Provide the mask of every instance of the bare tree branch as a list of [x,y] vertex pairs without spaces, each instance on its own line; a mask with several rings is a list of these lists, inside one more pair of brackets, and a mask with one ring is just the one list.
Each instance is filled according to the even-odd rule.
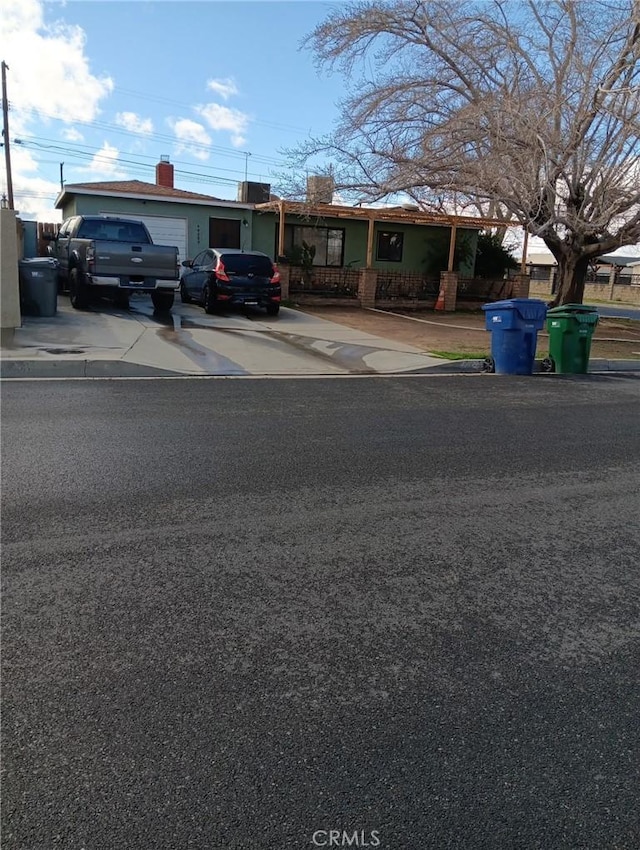
[[305,44],[314,51],[319,65],[337,68],[347,75],[352,86],[342,105],[342,119],[329,139],[313,140],[290,153],[293,167],[308,168],[318,160],[332,163],[338,188],[344,196],[360,201],[404,193],[425,208],[458,211],[472,208],[484,214],[497,211],[544,239],[560,265],[561,282],[558,301],[581,300],[588,259],[640,239],[640,0],[525,0],[516,4],[502,0],[368,0],[337,8],[309,36]]

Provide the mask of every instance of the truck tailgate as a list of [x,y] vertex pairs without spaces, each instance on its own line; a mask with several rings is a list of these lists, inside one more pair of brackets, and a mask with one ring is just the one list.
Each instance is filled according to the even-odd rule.
[[99,275],[118,276],[140,276],[146,278],[172,279],[177,281],[178,275],[177,267],[178,249],[166,246],[109,241],[96,241],[95,246],[95,273]]

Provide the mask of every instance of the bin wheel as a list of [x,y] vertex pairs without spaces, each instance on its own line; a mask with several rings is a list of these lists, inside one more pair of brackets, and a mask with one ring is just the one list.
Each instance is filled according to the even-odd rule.
[[544,373],[551,373],[555,372],[555,364],[552,358],[548,357],[541,360],[541,371]]
[[495,373],[495,360],[491,357],[486,357],[483,362],[482,367],[482,372],[489,373]]

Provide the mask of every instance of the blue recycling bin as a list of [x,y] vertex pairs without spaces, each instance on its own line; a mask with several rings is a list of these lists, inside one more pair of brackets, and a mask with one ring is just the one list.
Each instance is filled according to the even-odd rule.
[[533,371],[537,341],[537,334],[544,326],[547,310],[546,304],[538,299],[514,298],[483,305],[485,313],[485,329],[491,332],[491,356],[495,372],[499,374],[522,375],[530,375]]

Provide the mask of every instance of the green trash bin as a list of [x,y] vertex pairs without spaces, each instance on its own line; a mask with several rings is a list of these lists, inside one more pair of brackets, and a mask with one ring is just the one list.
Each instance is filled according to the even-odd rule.
[[588,370],[592,337],[599,319],[596,307],[579,304],[567,304],[547,310],[547,329],[549,336],[549,362],[550,370],[562,374],[586,374]]

